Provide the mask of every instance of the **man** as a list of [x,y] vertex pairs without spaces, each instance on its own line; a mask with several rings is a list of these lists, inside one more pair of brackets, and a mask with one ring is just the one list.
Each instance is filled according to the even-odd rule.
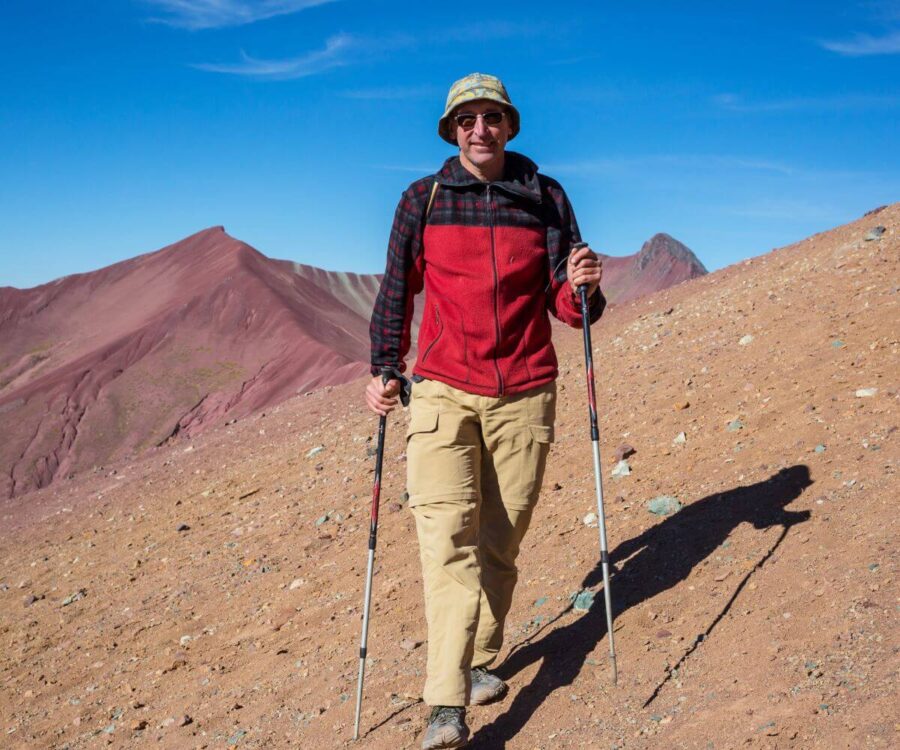
[[366,389],[367,405],[382,416],[396,408],[400,381],[382,382],[383,367],[403,368],[409,347],[414,295],[425,290],[407,438],[408,490],[420,548],[428,629],[427,676],[423,700],[433,707],[423,743],[424,750],[460,747],[466,743],[465,706],[488,703],[503,696],[507,685],[486,669],[497,657],[517,575],[515,561],[539,493],[554,428],[557,367],[548,312],[574,328],[582,325],[577,287],[588,285],[592,321],[599,319],[606,302],[599,290],[602,264],[588,246],[569,252],[581,236],[563,188],[520,154],[506,151],[506,143],[519,133],[520,117],[499,78],[475,73],[452,84],[438,128],[439,136],[460,149],[437,174],[416,181],[404,192],[394,218],[385,273],[371,319],[372,379]]

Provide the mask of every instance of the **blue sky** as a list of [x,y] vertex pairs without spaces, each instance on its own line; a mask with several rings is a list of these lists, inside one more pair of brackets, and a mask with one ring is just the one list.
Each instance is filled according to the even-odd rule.
[[0,285],[28,287],[158,248],[216,223],[271,257],[287,258],[335,270],[381,272],[393,208],[408,182],[436,170],[453,151],[435,133],[449,83],[474,70],[500,75],[522,114],[522,132],[512,145],[565,184],[585,236],[595,249],[615,255],[632,254],[655,232],[666,231],[689,245],[712,270],[848,221],[877,205],[900,200],[900,0],[877,2],[530,2],[454,3],[286,0],[4,0],[0,19]]

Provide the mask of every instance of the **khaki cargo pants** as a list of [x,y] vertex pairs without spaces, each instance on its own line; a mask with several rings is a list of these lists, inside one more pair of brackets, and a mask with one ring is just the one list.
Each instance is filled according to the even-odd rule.
[[503,641],[503,630],[517,578],[516,558],[539,494],[553,432],[557,384],[551,383],[520,394],[497,398],[474,395],[430,379],[414,384],[407,446],[409,502],[416,522],[424,584],[428,638],[427,675],[424,697],[426,704],[464,706],[470,698],[470,668],[489,665],[497,656]]

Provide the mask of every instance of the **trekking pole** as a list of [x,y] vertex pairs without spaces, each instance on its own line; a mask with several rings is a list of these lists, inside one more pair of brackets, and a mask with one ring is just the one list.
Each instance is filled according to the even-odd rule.
[[[381,416],[379,421],[375,473],[371,511],[366,584],[365,588],[363,622],[359,656],[360,660],[356,704],[356,709],[353,740],[358,739],[366,660],[368,631],[375,551],[377,542],[377,531],[380,497],[380,490],[386,426],[387,420],[386,416]],[[411,389],[409,381],[395,368],[383,368],[381,373],[382,381],[385,385],[392,379],[398,379],[401,383],[400,399],[403,406],[408,406]]]
[[[612,669],[613,683],[617,684],[617,667],[614,643],[612,611],[609,572],[609,560],[603,499],[602,478],[599,444],[599,435],[597,414],[590,328],[589,305],[586,285],[580,285],[578,289],[581,306],[589,412],[597,502],[600,543],[600,553],[609,644],[609,657]],[[585,242],[579,242],[572,245],[573,251],[586,246]]]

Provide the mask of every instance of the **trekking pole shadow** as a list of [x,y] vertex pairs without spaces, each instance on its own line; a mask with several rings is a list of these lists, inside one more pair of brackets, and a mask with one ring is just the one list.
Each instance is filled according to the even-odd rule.
[[[784,508],[812,484],[807,465],[795,465],[779,471],[764,481],[704,497],[633,538],[622,543],[610,554],[611,563],[619,569],[614,576],[615,586],[614,613],[615,617],[673,587],[688,577],[693,568],[714,552],[739,524],[748,523],[761,530],[778,525],[784,526],[780,538],[753,570],[757,570],[771,557],[791,526],[806,521],[810,516],[809,511],[795,512]],[[528,723],[531,716],[553,692],[574,682],[588,657],[606,634],[606,614],[601,600],[597,599],[588,612],[569,623],[547,633],[540,640],[521,644],[509,654],[496,671],[505,681],[533,664],[541,662],[533,681],[516,694],[507,710],[492,722],[480,728],[469,743],[472,750],[499,750]],[[583,579],[582,589],[599,585],[602,573],[600,562]],[[708,629],[709,634],[727,613],[744,586],[742,582]],[[627,670],[627,657],[622,664]]]

